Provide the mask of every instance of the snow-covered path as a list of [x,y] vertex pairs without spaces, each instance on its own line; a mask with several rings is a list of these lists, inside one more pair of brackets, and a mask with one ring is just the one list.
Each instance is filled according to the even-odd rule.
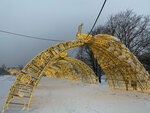
[[[100,85],[95,85],[85,84],[81,82],[74,82],[67,80],[63,80],[52,78],[43,77],[38,87],[35,91],[33,97],[31,106],[30,110],[20,111],[20,113],[149,113],[150,111],[150,95],[149,95],[134,91],[130,91],[118,90],[109,89],[107,84],[103,81],[104,82]],[[13,81],[11,81],[10,77],[6,76],[8,77],[0,77],[0,108],[1,110],[7,93]],[[19,112],[14,110],[15,111],[9,111],[6,113],[14,113]]]

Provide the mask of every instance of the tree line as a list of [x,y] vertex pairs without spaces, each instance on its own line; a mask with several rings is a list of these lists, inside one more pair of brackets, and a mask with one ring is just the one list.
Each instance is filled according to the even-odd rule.
[[3,75],[13,75],[20,71],[21,69],[22,71],[23,66],[21,65],[16,66],[18,67],[6,67],[4,63],[0,68],[0,76]]

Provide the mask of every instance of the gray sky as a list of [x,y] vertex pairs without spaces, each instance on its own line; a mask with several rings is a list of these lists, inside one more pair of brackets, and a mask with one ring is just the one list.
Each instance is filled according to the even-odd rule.
[[[96,17],[103,2],[103,0],[0,0],[0,30],[4,30],[38,37],[45,38],[63,40],[71,40],[75,39],[76,31],[77,33],[77,28],[79,24],[84,23],[83,32],[88,32],[91,28]],[[57,43],[56,42],[52,42],[32,39],[28,39],[23,37],[10,35],[8,34],[0,33],[0,67],[2,64],[6,64],[6,66],[11,66],[24,65],[27,63],[35,56],[43,50]],[[106,21],[109,15],[119,13],[117,12],[123,11],[127,9],[131,9],[138,14],[146,15],[150,15],[150,0],[107,0],[106,5],[98,21],[97,25],[102,24]]]

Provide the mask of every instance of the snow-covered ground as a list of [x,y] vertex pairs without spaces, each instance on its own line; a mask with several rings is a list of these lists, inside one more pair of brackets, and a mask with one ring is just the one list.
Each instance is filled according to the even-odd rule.
[[[150,95],[149,95],[134,91],[130,91],[118,90],[109,89],[107,84],[104,80],[101,85],[93,85],[87,84],[80,82],[73,82],[68,80],[64,80],[52,78],[43,77],[34,93],[30,110],[18,111],[8,111],[5,113],[59,113],[149,113],[150,111]],[[0,77],[0,110],[2,110],[3,104],[10,87],[15,79],[15,77],[11,78],[10,76],[4,76]]]

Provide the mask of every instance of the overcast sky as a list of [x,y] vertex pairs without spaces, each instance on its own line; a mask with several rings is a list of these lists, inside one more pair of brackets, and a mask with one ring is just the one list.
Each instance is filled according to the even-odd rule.
[[[84,23],[83,32],[88,32],[91,28],[96,17],[103,2],[103,0],[0,0],[0,30],[4,30],[12,32],[18,33],[45,38],[63,40],[74,40],[77,30],[78,24]],[[52,42],[32,39],[28,39],[23,37],[10,35],[4,33],[0,33],[0,67],[2,64],[6,64],[6,66],[11,66],[24,65],[30,61],[34,56],[50,46],[56,44],[56,42]],[[150,15],[150,0],[107,0],[106,6],[103,10],[102,14],[99,19],[97,25],[103,24],[111,14],[115,14],[119,12],[127,9],[131,9],[138,14],[146,15]]]

